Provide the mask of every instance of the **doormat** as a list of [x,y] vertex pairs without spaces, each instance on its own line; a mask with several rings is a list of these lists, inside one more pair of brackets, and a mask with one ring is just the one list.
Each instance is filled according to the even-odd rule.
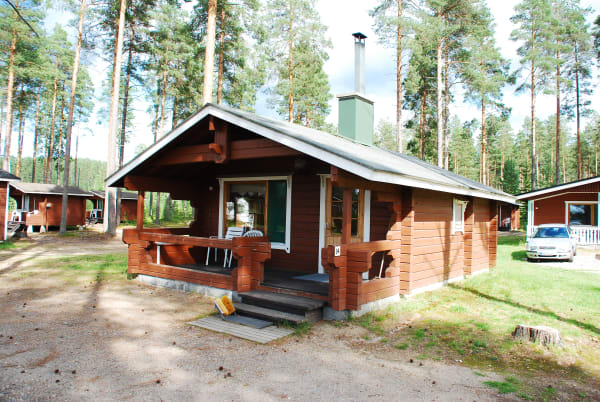
[[192,325],[213,331],[223,333],[259,343],[264,344],[291,334],[295,331],[289,328],[282,328],[273,325],[265,328],[259,329],[222,320],[219,316],[214,315],[212,316],[208,316],[192,322],[187,323]]
[[316,273],[318,274],[309,274],[297,276],[293,277],[293,279],[297,279],[301,280],[318,282],[323,283],[328,283],[329,281],[329,275],[327,274],[322,274]]

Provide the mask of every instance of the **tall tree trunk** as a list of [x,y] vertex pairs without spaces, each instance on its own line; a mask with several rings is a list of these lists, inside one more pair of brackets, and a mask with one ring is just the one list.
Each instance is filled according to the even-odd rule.
[[402,98],[403,94],[402,77],[402,26],[401,21],[403,9],[402,4],[403,0],[397,0],[397,8],[398,6],[397,14],[398,18],[397,27],[397,33],[396,66],[397,70],[396,79],[397,90],[396,97],[397,101],[396,108],[396,126],[397,150],[399,153],[403,153],[402,118]]
[[448,171],[449,165],[449,129],[448,125],[449,115],[449,105],[450,101],[449,86],[449,51],[448,46],[446,43],[444,54],[444,84],[445,88],[444,93],[444,103],[443,118],[444,122],[443,126],[444,140],[444,168]]
[[[56,148],[58,151],[58,155],[56,161],[56,185],[60,185],[60,151],[62,138],[63,128],[65,124],[64,119],[64,114],[65,104],[64,97],[61,101],[60,114],[58,134]],[[63,83],[62,93],[65,93],[65,88]]]
[[70,153],[74,110],[76,89],[80,55],[83,31],[83,27],[86,3],[86,0],[81,0],[78,30],[78,37],[75,54],[73,67],[71,88],[69,105],[68,110],[68,118],[66,134],[66,139],[64,165],[64,172],[62,202],[62,207],[60,227],[60,233],[65,233],[67,225],[68,185],[69,187],[70,173]]
[[575,60],[575,70],[576,92],[576,129],[577,151],[577,178],[578,180],[582,178],[582,169],[581,150],[580,127],[580,97],[579,74],[578,51],[578,47],[576,43],[574,52]]
[[208,0],[208,14],[206,40],[204,73],[203,96],[203,105],[212,101],[212,95],[214,71],[214,55],[215,47],[216,25],[217,0]]
[[223,94],[224,57],[225,49],[224,50],[225,42],[225,22],[226,16],[225,7],[224,3],[221,8],[220,19],[221,23],[221,27],[219,35],[219,50],[218,73],[217,98],[217,103],[219,106],[222,102]]
[[426,97],[427,95],[426,90],[423,94],[423,97],[421,101],[419,131],[420,129],[419,141],[420,155],[420,159],[424,161],[425,151],[425,135],[424,131],[425,119]]
[[162,75],[162,89],[160,111],[160,120],[159,127],[160,133],[161,138],[164,132],[165,116],[166,101],[167,85],[167,65],[165,65],[165,69]]
[[51,124],[49,132],[47,136],[47,143],[46,157],[44,169],[44,183],[49,183],[51,174],[51,163],[53,154],[54,140],[54,135],[56,112],[56,104],[58,88],[58,55],[55,62],[56,74],[54,79],[53,88],[53,92],[51,112]]
[[560,45],[560,40],[558,40],[556,58],[557,65],[556,68],[556,140],[555,161],[556,159],[555,170],[555,183],[557,186],[560,182],[560,170],[559,166],[560,154],[560,52],[558,48]]
[[[3,170],[10,171],[10,146],[12,133],[13,115],[13,109],[14,75],[14,67],[16,55],[17,36],[16,29],[13,29],[11,42],[9,50],[8,71],[8,77],[6,101],[6,120],[5,139],[3,165]],[[15,20],[18,19],[16,12],[15,13]]]
[[443,67],[443,38],[438,38],[436,51],[437,69],[437,111],[436,109],[437,117],[437,167],[444,168],[443,153],[443,134],[444,130],[443,123],[443,73],[442,75]]
[[[294,98],[293,65],[293,43],[292,38],[293,20],[290,16],[289,23],[288,31],[289,35],[288,40],[288,91],[288,121],[293,123]],[[293,15],[293,11],[291,1],[290,4],[290,15],[291,17]]]
[[[531,148],[532,152],[531,157],[531,190],[535,190],[537,187],[537,181],[536,144],[536,131],[535,108],[535,63],[532,58],[531,65],[531,125],[532,123],[531,132],[532,133],[531,140]],[[536,35],[532,34],[532,43],[536,43],[534,41],[535,36]],[[533,50],[535,50],[535,46],[533,46]]]
[[124,146],[126,139],[127,120],[129,97],[130,81],[132,70],[133,44],[134,40],[135,30],[132,25],[130,33],[130,43],[128,51],[128,56],[126,68],[126,76],[125,78],[124,89],[123,108],[121,120],[121,127],[119,149],[119,159],[118,164],[119,168],[123,166],[124,158]]
[[74,174],[74,178],[73,182],[74,182],[76,186],[79,186],[79,175],[80,173],[78,169],[78,140],[79,136],[76,136],[76,146],[74,170],[75,170]]
[[155,223],[156,225],[160,225],[160,210],[161,198],[161,194],[162,193],[158,192],[156,198],[156,204],[155,219]]
[[[120,84],[121,62],[124,32],[125,14],[127,5],[125,0],[120,0],[120,10],[117,25],[114,52],[112,81],[110,111],[109,118],[108,155],[107,158],[107,176],[110,176],[116,169],[116,151],[117,143],[118,117]],[[117,202],[115,189],[110,187],[106,187],[104,219],[105,232],[114,235],[116,231],[117,222],[116,209]]]
[[[24,129],[24,124],[25,118],[24,120],[23,103],[24,101],[23,96],[21,96],[21,101],[20,100],[19,107],[19,118],[18,141],[18,145],[17,160],[16,164],[15,173],[17,176],[21,176],[22,156],[23,145]],[[23,83],[21,86],[21,95],[23,94]]]
[[482,120],[481,127],[481,177],[483,185],[489,185],[488,180],[488,171],[487,148],[487,139],[485,113],[485,95],[482,91],[481,96],[481,116]]
[[36,182],[36,171],[37,155],[38,141],[39,119],[40,104],[41,84],[36,97],[36,104],[35,121],[34,136],[33,149],[32,172],[32,182]]

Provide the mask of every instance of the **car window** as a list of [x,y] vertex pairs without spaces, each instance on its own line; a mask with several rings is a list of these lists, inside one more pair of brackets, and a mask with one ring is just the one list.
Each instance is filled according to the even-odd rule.
[[534,238],[569,238],[569,233],[565,227],[543,227],[538,229],[536,233],[535,232]]

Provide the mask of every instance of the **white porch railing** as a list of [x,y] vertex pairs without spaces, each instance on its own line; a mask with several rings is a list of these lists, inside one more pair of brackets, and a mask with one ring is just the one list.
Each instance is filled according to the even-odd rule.
[[[576,239],[578,244],[583,245],[595,245],[600,244],[600,227],[590,226],[571,226],[570,228],[572,236]],[[527,238],[531,237],[535,232],[538,226],[528,225],[527,230]]]

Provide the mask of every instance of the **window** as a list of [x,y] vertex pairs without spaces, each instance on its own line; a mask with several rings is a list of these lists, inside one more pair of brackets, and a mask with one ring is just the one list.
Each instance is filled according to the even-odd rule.
[[[331,233],[334,234],[341,235],[342,231],[343,217],[343,188],[332,186],[331,211]],[[354,189],[352,193],[352,203],[351,234],[354,237],[359,236],[359,225],[360,221],[359,212],[361,207],[360,196],[360,190]]]
[[459,232],[464,233],[464,214],[466,209],[467,201],[457,199],[453,199],[453,209],[452,234]]
[[226,232],[226,228],[233,226],[244,228],[245,231],[252,230],[259,230],[269,237],[272,248],[290,250],[291,188],[291,177],[268,177],[258,178],[221,179],[221,196],[223,201],[221,205],[224,209],[220,215],[220,235]]
[[568,209],[568,224],[573,225],[595,225],[596,221],[597,205],[595,204],[571,203],[567,203]]

